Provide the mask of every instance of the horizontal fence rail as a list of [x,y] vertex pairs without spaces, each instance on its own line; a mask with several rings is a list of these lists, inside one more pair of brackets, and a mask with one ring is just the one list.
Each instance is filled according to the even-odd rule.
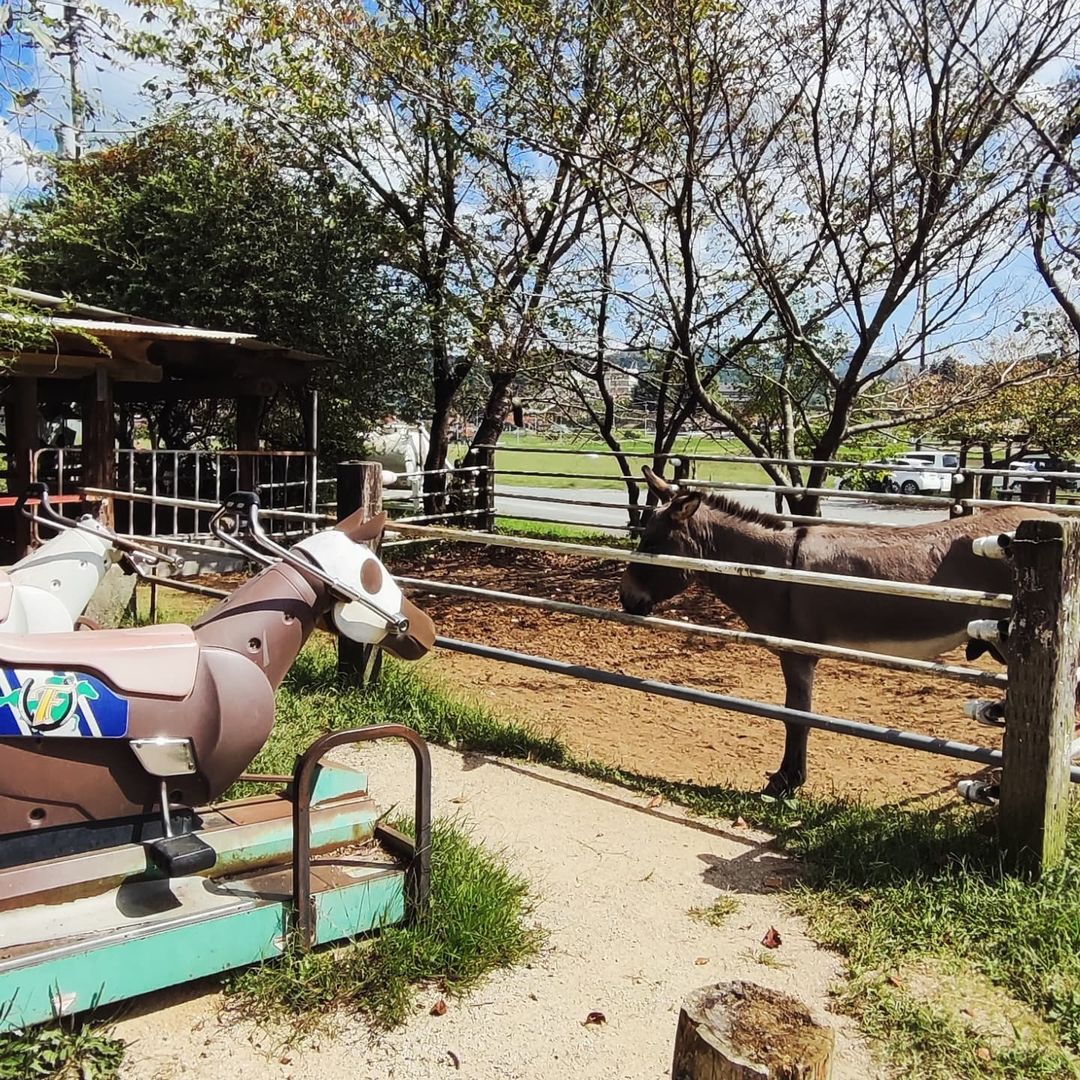
[[688,479],[679,483],[680,490],[691,489],[754,492],[764,492],[781,495],[814,496],[825,498],[840,498],[892,504],[914,505],[923,508],[952,507],[956,502],[952,497],[911,495],[843,490],[836,488],[812,488],[797,486],[773,485],[726,481],[715,481]]
[[[137,492],[91,487],[80,487],[81,492],[89,495],[127,500],[151,502],[166,506],[173,506],[186,509],[216,511],[220,508],[220,503],[189,499],[179,499],[163,496],[153,496]],[[269,508],[260,508],[260,515],[327,525],[334,524],[336,520],[334,516],[326,514],[314,514],[300,511]]]
[[1065,505],[1058,503],[1036,503],[1020,501],[990,500],[980,499],[963,499],[959,501],[959,505],[969,508],[999,508],[1005,506],[1036,509],[1064,517],[1080,515],[1080,507]]
[[743,563],[626,551],[621,549],[558,541],[486,534],[427,526],[399,525],[395,522],[392,528],[411,535],[513,548],[574,555],[600,560],[663,566],[694,571],[826,587],[993,608],[1010,608],[1012,596],[1005,594],[831,574]]
[[910,471],[930,474],[949,475],[958,473],[981,476],[1010,477],[1018,480],[1043,478],[1052,479],[1080,480],[1080,471],[1035,471],[958,466],[934,466],[916,461],[901,463],[882,461],[855,462],[824,459],[787,458],[746,454],[712,454],[686,450],[655,453],[650,451],[623,451],[546,447],[521,447],[504,444],[500,446],[488,444],[475,448],[489,450],[511,450],[516,453],[543,454],[565,454],[591,457],[630,458],[646,460],[665,460],[677,464],[683,461],[699,461],[736,464],[790,466],[805,468],[819,468],[834,471]]
[[[656,681],[533,655],[439,636],[435,639],[437,645],[450,651],[513,664],[572,678],[762,717],[813,729],[822,730],[991,766],[1001,766],[1003,753],[992,749],[878,725],[873,725],[673,684]],[[1080,783],[1080,768],[1072,767],[1070,773],[1071,782]]]
[[[613,503],[529,494],[519,494],[509,490],[495,491],[497,497],[517,500],[523,502],[553,504],[594,508],[648,511],[658,509],[657,505],[651,505],[647,503]],[[855,519],[781,513],[773,513],[773,517],[796,524],[834,525],[860,527],[906,528],[905,525],[886,522],[871,522]],[[568,522],[567,524],[588,524],[608,528],[628,528],[628,526],[604,525],[600,523]],[[518,517],[522,520],[534,520],[538,521],[555,520],[542,518],[528,519],[509,512],[499,516]],[[687,486],[691,488],[702,486],[695,481],[688,481]]]
[[810,643],[797,639],[759,634],[650,616],[638,616],[614,610],[543,598],[395,575],[398,584],[410,591],[423,594],[456,596],[577,616],[616,623],[713,638],[764,647],[773,650],[866,664],[899,671],[938,676],[977,685],[1004,687],[1008,684],[1006,675],[966,667],[893,656],[844,647]]

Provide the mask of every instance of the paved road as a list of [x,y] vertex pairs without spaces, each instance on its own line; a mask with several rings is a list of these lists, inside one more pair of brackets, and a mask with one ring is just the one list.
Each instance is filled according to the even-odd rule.
[[[627,523],[626,511],[619,506],[627,502],[625,489],[610,487],[602,489],[574,488],[536,488],[501,486],[496,499],[496,512],[503,516],[523,516],[552,521],[595,526],[614,531]],[[913,524],[947,519],[947,510],[938,508],[925,510],[910,507],[871,503],[855,498],[830,498],[825,501],[823,512],[827,517],[876,522],[887,524]],[[774,496],[768,492],[732,492],[730,496],[746,505],[768,511],[774,510]],[[569,505],[535,500],[554,497],[569,500]],[[588,503],[608,504],[603,506],[575,505]]]

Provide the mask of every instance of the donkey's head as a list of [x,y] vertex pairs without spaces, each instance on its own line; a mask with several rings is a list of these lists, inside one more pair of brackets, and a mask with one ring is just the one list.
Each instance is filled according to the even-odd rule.
[[[691,492],[682,493],[645,466],[642,472],[651,491],[656,494],[662,505],[653,513],[641,536],[637,551],[651,554],[696,557],[700,554],[692,520],[702,501],[701,493]],[[656,605],[680,593],[690,582],[693,572],[660,565],[633,563],[627,566],[620,583],[620,601],[625,611],[644,616]]]

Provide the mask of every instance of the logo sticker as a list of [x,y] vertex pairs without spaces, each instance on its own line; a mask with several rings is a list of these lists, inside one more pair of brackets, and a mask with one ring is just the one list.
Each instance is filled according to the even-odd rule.
[[31,671],[0,668],[0,736],[50,736],[104,738],[118,738],[126,735],[128,726],[128,703],[93,676],[77,672]]

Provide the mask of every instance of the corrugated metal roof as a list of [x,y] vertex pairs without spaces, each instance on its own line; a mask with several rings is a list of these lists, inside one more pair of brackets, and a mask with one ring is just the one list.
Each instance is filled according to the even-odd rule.
[[[259,342],[254,334],[225,331],[217,331],[181,326],[136,324],[95,319],[45,316],[44,321],[54,329],[60,331],[68,330],[87,333],[100,337],[134,337],[161,340],[199,340],[235,344],[241,342]],[[272,349],[280,349],[284,347],[261,343]],[[15,318],[7,314],[5,318]]]

